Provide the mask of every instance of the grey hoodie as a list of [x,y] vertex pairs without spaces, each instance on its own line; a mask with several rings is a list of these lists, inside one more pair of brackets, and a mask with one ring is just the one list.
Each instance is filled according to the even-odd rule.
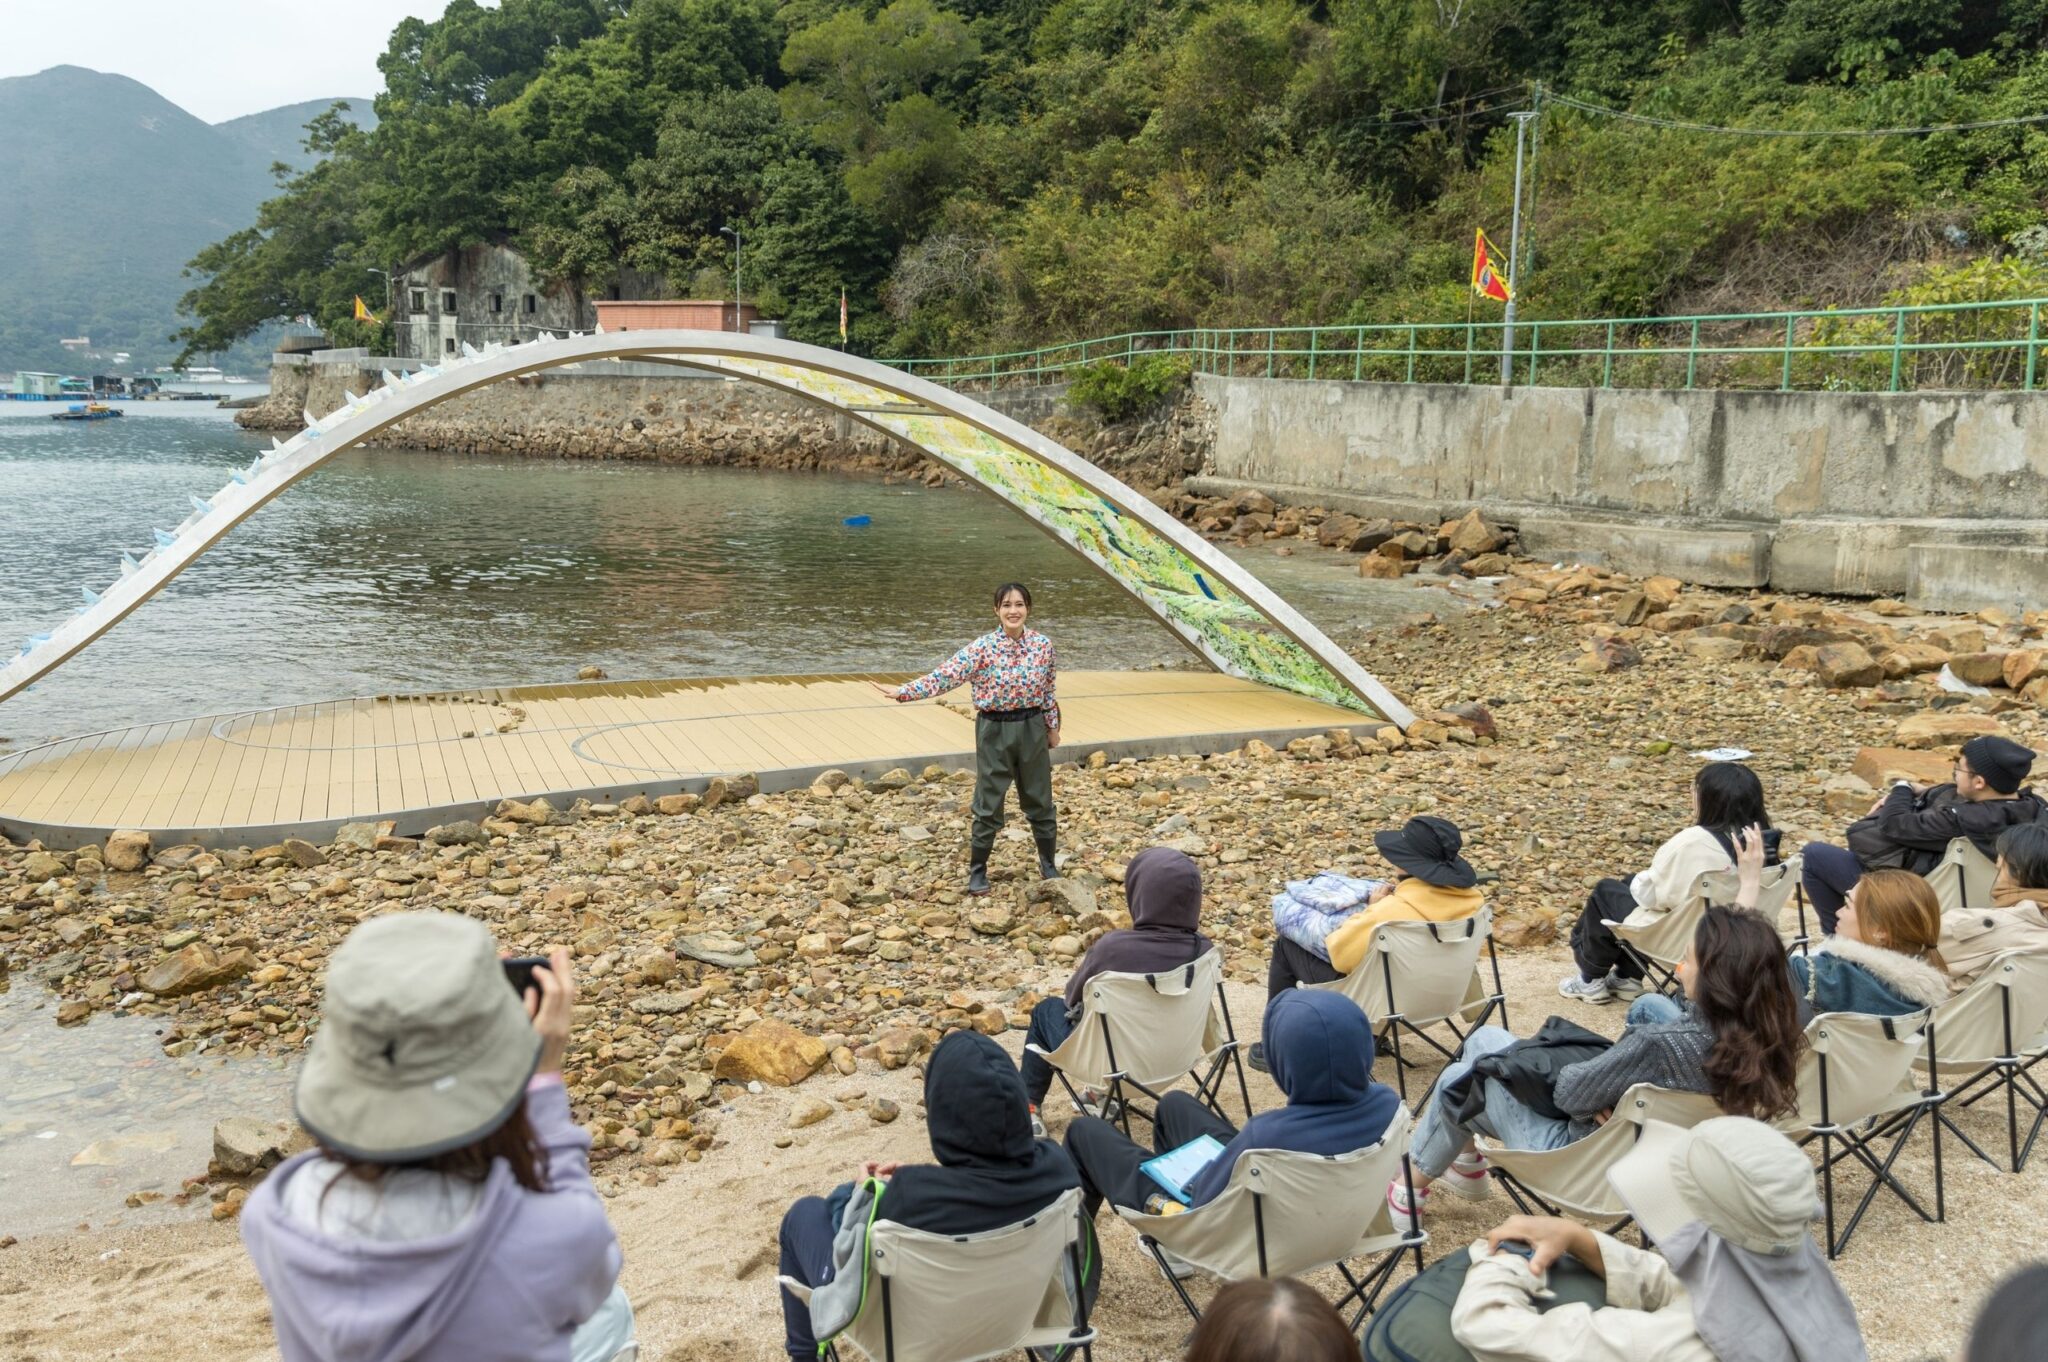
[[465,1362],[569,1362],[572,1333],[606,1301],[622,1263],[620,1249],[588,1174],[589,1135],[570,1118],[565,1089],[555,1082],[528,1092],[527,1114],[544,1157],[549,1192],[536,1194],[520,1187],[503,1161],[493,1163],[471,1215],[450,1233],[403,1241],[335,1239],[310,1228],[286,1209],[286,1187],[325,1155],[311,1150],[281,1164],[251,1195],[241,1216],[242,1236],[267,1291],[283,1362],[410,1362],[459,1357]]

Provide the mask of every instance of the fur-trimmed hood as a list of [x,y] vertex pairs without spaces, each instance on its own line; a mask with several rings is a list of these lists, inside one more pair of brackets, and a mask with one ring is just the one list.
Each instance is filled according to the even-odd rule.
[[1949,979],[1941,969],[1923,959],[1841,936],[1830,936],[1813,953],[1812,971],[1807,981],[1807,996],[1822,1010],[1878,1011],[1873,1007],[1830,1005],[1818,994],[1827,989],[1826,976],[1836,972],[1828,966],[1847,967],[1869,977],[1869,981],[1907,1006],[1896,1010],[1907,1011],[1939,1004],[1951,995]]

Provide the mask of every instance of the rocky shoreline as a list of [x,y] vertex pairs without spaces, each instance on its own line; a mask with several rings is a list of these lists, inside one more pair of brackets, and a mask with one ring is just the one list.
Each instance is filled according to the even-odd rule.
[[[74,854],[0,844],[0,977],[50,992],[52,1026],[119,1011],[159,1021],[166,1055],[292,1055],[317,1023],[320,975],[330,951],[365,916],[434,907],[478,916],[516,952],[573,942],[586,986],[568,1075],[578,1117],[594,1129],[599,1176],[613,1189],[718,1155],[723,1114],[817,1073],[903,1068],[956,1026],[998,1033],[1017,1026],[1093,937],[1122,921],[1121,866],[1138,848],[1165,841],[1193,854],[1205,872],[1208,929],[1243,982],[1261,977],[1271,935],[1266,902],[1282,881],[1328,866],[1373,867],[1370,832],[1426,809],[1458,821],[1497,901],[1504,946],[1552,941],[1598,877],[1635,870],[1685,811],[1693,752],[1731,745],[1751,750],[1786,838],[1836,836],[1882,781],[1979,732],[2001,731],[2039,748],[2048,738],[2037,702],[2043,617],[1929,617],[1897,608],[1706,591],[1512,559],[1488,609],[1435,612],[1427,589],[1404,625],[1346,643],[1424,716],[1405,736],[1316,738],[1209,757],[1067,764],[1056,770],[1068,879],[1026,880],[1027,842],[999,846],[996,895],[976,902],[959,892],[970,780],[964,773],[894,771],[868,784],[830,772],[809,790],[762,796],[742,777],[647,805],[506,804],[481,824],[449,824],[416,841],[369,823],[350,826],[335,843],[208,851],[122,834]],[[248,1181],[228,1158],[186,1189],[231,1215]],[[1937,653],[1954,674],[2019,682],[1971,695],[1940,688]],[[1435,526],[1432,548],[1476,530]]]

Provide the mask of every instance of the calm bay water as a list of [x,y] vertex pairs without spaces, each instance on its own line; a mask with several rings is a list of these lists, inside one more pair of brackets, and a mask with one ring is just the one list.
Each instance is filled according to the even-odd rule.
[[[28,692],[0,705],[0,736],[14,745],[131,723],[385,691],[568,679],[590,662],[619,677],[922,669],[989,623],[985,594],[1006,577],[1028,581],[1067,667],[1099,669],[1185,663],[1190,655],[1116,587],[992,498],[957,489],[932,491],[843,476],[429,455],[381,449],[348,453],[264,508],[123,624]],[[54,423],[43,404],[0,404],[0,644],[10,649],[114,577],[120,548],[146,548],[152,525],[168,527],[268,443],[214,408],[130,407],[119,422]],[[865,513],[873,523],[849,529],[841,521]]]

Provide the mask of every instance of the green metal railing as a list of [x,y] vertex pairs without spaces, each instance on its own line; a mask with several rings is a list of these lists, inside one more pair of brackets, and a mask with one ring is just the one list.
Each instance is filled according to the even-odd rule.
[[[1630,388],[1728,388],[1815,391],[2033,390],[2041,379],[2042,311],[2048,299],[1766,313],[1578,320],[1520,319],[1509,356],[1514,384]],[[1502,322],[1475,321],[1140,331],[995,355],[883,361],[933,381],[960,386],[990,387],[1064,382],[1082,367],[1106,361],[1127,364],[1144,356],[1185,356],[1194,372],[1245,377],[1482,384],[1502,382]]]

